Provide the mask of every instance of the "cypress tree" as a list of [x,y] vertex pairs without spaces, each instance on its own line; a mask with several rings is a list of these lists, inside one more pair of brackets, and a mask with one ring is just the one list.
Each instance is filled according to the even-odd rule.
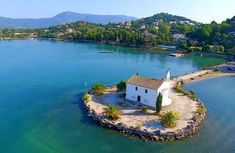
[[160,92],[157,98],[156,105],[156,112],[160,113],[159,112],[161,111],[162,107],[162,95]]

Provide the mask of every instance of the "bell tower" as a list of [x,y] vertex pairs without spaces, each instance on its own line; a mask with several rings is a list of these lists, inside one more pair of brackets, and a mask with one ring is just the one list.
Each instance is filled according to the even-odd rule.
[[169,69],[167,70],[166,81],[169,82],[170,80],[170,70]]

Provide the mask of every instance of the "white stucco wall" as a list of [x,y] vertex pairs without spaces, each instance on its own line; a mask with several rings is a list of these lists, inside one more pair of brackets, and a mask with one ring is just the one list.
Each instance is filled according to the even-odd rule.
[[[140,102],[146,105],[153,107],[155,107],[156,103],[156,101],[158,93],[156,90],[146,88],[143,87],[130,84],[127,83],[126,90],[126,99],[133,101],[137,101],[137,96],[141,96],[141,100]],[[145,89],[147,89],[148,92],[146,93],[145,94]],[[136,87],[138,87],[138,89],[136,92]]]
[[[127,83],[126,86],[126,99],[133,101],[137,101],[137,97],[140,96],[141,96],[141,100],[140,102],[144,104],[155,108],[156,106],[156,101],[160,90],[161,94],[162,92],[163,98],[162,105],[165,106],[170,104],[171,102],[172,101],[168,98],[169,88],[169,82],[164,82],[159,88],[158,90],[151,89],[139,86],[134,85]],[[148,92],[146,93],[145,94],[145,90],[146,88]],[[138,87],[138,89],[136,92],[136,87]]]
[[162,102],[162,106],[166,106],[171,104],[171,99],[169,97],[170,83],[169,81],[164,81],[162,85],[160,86],[158,90],[160,91],[163,97]]

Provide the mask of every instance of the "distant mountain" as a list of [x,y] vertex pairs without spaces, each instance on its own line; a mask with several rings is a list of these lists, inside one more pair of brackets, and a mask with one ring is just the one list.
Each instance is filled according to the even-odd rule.
[[136,20],[138,18],[122,15],[101,15],[83,14],[71,12],[64,12],[50,18],[30,19],[25,19],[21,18],[17,19],[8,18],[0,17],[0,28],[25,28],[23,29],[30,28],[43,28],[51,26],[53,26],[61,24],[70,23],[78,21],[82,21],[100,24],[106,24],[110,22],[112,23],[116,23],[120,22]]

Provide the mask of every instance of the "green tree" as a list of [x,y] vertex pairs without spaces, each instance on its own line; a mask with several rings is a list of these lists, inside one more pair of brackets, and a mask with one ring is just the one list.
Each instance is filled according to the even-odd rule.
[[170,32],[170,26],[166,24],[162,23],[159,25],[159,32],[163,34],[169,34]]
[[210,51],[210,46],[208,45],[204,46],[203,46],[202,50],[205,51]]
[[126,89],[126,82],[127,81],[123,80],[116,85],[116,86],[119,91],[125,91]]
[[200,31],[200,37],[203,39],[209,38],[210,36],[210,29],[208,28],[203,27]]
[[161,110],[162,108],[162,95],[160,92],[157,98],[156,105],[156,111],[158,114]]
[[219,46],[219,50],[222,54],[224,51],[224,47],[223,46]]

